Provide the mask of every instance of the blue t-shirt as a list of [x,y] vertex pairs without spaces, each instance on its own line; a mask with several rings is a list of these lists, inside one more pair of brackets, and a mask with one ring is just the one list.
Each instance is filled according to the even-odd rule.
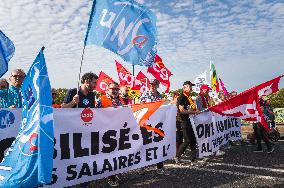
[[0,96],[1,108],[8,108],[13,105],[16,105],[17,108],[22,108],[22,97],[20,91],[20,89],[13,86],[10,86],[9,89],[5,90],[0,90]]

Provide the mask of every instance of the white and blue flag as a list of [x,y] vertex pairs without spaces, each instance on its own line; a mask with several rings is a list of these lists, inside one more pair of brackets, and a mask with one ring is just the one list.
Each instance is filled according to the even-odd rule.
[[52,103],[51,88],[50,84],[43,52],[43,48],[36,58],[29,70],[21,88],[22,94],[23,95],[22,100],[23,105],[21,126],[18,134],[12,145],[8,150],[3,160],[0,165],[0,187],[11,187],[15,188],[22,187],[36,187],[40,185],[50,183],[52,178],[53,158],[54,139],[53,124],[53,114]]
[[0,29],[0,79],[8,70],[8,63],[12,57],[15,51],[15,48],[13,43]]
[[157,51],[156,47],[157,43],[156,18],[152,12],[142,5],[132,0],[94,0],[85,41],[85,45],[95,44],[103,47],[121,56],[126,61],[134,65],[139,64],[137,65],[151,66],[154,62]]

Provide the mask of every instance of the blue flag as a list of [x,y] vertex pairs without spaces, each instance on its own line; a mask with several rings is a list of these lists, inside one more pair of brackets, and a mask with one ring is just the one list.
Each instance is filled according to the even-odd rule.
[[12,57],[14,53],[15,49],[13,42],[0,30],[0,79],[8,70],[8,63]]
[[157,40],[156,23],[156,19],[153,13],[141,4],[139,4],[133,0],[94,0],[85,41],[85,45],[95,44],[103,47],[121,56],[126,61],[134,65],[139,64],[137,65],[151,66],[154,62],[157,51],[156,48]]
[[21,88],[23,96],[22,102],[23,102],[22,120],[19,132],[15,140],[9,149],[0,165],[0,187],[11,187],[15,188],[20,187],[36,187],[42,184],[50,183],[52,178],[54,137],[53,128],[53,115],[51,89],[45,61],[43,51],[41,50],[29,70]]

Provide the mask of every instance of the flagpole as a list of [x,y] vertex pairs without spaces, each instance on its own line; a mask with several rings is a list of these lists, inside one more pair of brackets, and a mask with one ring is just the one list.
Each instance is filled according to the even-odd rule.
[[83,51],[81,57],[80,67],[79,72],[78,79],[77,90],[77,94],[78,94],[80,82],[81,77],[82,67],[84,57],[85,49],[86,45],[84,43]]

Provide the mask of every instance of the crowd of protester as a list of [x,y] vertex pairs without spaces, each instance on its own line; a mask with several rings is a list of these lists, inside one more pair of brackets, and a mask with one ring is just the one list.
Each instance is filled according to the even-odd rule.
[[[190,148],[190,158],[193,165],[197,160],[197,143],[190,119],[192,116],[207,110],[211,106],[226,100],[237,95],[237,92],[233,91],[228,96],[221,92],[218,93],[218,98],[214,99],[208,95],[211,89],[208,85],[201,85],[199,94],[196,97],[192,96],[192,87],[196,85],[189,81],[185,81],[183,84],[183,88],[181,93],[175,92],[172,93],[171,104],[176,104],[178,112],[177,114],[176,129],[176,155],[175,162],[180,165],[182,156],[188,147]],[[94,89],[96,87],[98,76],[92,72],[88,72],[83,75],[80,80],[81,84],[79,88],[69,89],[61,104],[56,104],[55,100],[57,96],[57,92],[56,89],[52,88],[52,106],[55,108],[100,108],[115,107],[137,103],[130,98],[128,94],[130,88],[127,86],[122,86],[120,87],[118,83],[114,82],[109,83],[106,89],[106,94],[99,96],[98,94]],[[24,71],[20,69],[16,69],[11,72],[7,82],[5,78],[0,79],[0,108],[21,108],[22,106],[20,89],[26,75]],[[160,83],[157,79],[150,80],[150,88],[140,95],[139,103],[151,102],[161,100],[164,98],[158,90]],[[267,131],[257,121],[253,125],[255,137],[257,141],[257,145],[256,152],[262,152],[261,140],[264,140],[267,147],[267,152],[270,153],[274,150],[270,141],[267,135]],[[260,103],[264,116],[270,126],[275,128],[275,117],[269,101],[261,98]],[[108,183],[112,186],[119,186],[119,178],[115,175],[108,177]],[[168,173],[164,167],[164,162],[157,163],[157,173],[166,175]],[[86,183],[81,185],[86,188],[89,184]]]

